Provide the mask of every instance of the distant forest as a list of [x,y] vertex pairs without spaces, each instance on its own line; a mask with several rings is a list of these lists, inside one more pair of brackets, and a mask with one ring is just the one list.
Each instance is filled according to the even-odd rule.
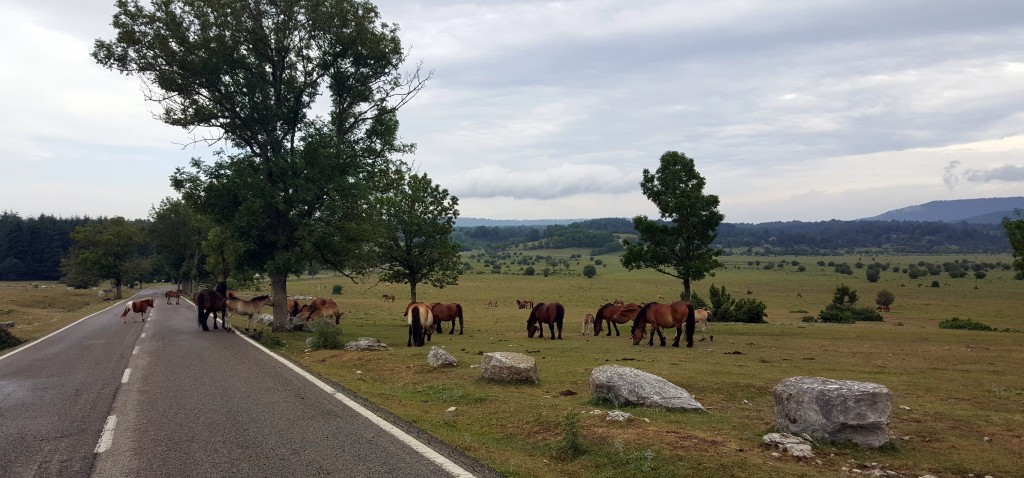
[[[752,224],[721,224],[715,245],[724,248],[727,254],[772,255],[829,255],[863,252],[914,254],[975,253],[1012,253],[1005,230],[998,224],[986,224],[898,221],[833,221],[820,222],[783,222]],[[3,212],[0,216],[0,280],[57,280],[61,278],[60,262],[73,245],[69,234],[77,227],[106,219],[82,217],[63,218],[45,215],[25,219],[12,212]],[[510,248],[531,249],[585,248],[595,255],[621,251],[621,238],[635,235],[631,220],[623,218],[605,218],[581,221],[565,225],[529,225],[458,227],[453,238],[462,244],[464,251],[477,250],[498,251]],[[149,221],[134,221],[144,228]]]

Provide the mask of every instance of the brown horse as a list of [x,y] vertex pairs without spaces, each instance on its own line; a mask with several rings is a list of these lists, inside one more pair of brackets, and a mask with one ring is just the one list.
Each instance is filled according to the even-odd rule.
[[548,324],[552,340],[556,339],[555,334],[555,325],[558,329],[557,339],[561,339],[565,311],[561,303],[538,303],[532,310],[527,323],[528,338],[532,338],[535,333],[539,332],[539,338],[543,338],[543,324]]
[[336,325],[340,324],[340,319],[342,314],[339,307],[335,301],[331,299],[317,298],[310,304],[302,307],[296,317],[305,321],[320,319],[330,317],[334,317]]
[[395,295],[391,294],[383,294],[382,297],[384,302],[392,302],[392,303],[396,301]]
[[433,320],[436,328],[436,332],[443,333],[441,322],[451,321],[451,329],[449,335],[454,334],[455,324],[456,319],[458,320],[460,335],[463,335],[463,309],[460,304],[456,303],[440,304],[442,303],[434,303],[430,305]]
[[621,336],[616,324],[624,324],[634,319],[640,310],[640,306],[634,303],[622,305],[616,305],[613,303],[609,303],[602,306],[594,315],[594,335],[596,336],[601,334],[603,322],[607,322],[607,336],[611,335],[612,328],[614,328],[616,336]]
[[145,322],[148,310],[155,307],[153,298],[145,298],[134,301],[130,301],[126,303],[125,308],[120,317],[123,323],[126,323],[126,318],[129,313],[133,313],[133,322],[135,322],[134,313],[138,313],[142,315],[142,321]]
[[230,297],[225,300],[227,311],[247,316],[245,331],[248,332],[250,324],[254,321],[254,316],[258,314],[262,308],[272,301],[269,295],[262,295],[249,300],[242,299],[237,297]]
[[287,303],[288,313],[290,318],[295,318],[302,310],[304,306],[298,300],[290,299]]
[[639,344],[646,332],[646,324],[651,324],[652,330],[648,346],[653,346],[654,333],[660,336],[662,346],[666,346],[666,340],[660,328],[674,327],[678,330],[672,347],[678,347],[683,330],[685,324],[687,347],[693,347],[693,337],[695,330],[695,321],[694,308],[687,301],[678,301],[669,304],[651,303],[644,305],[635,317],[632,332],[633,345]]
[[180,299],[182,292],[179,288],[178,290],[167,291],[165,292],[166,302],[167,305],[171,305],[171,298],[175,298],[175,305],[180,304]]
[[430,308],[427,304],[420,302],[414,302],[407,305],[405,315],[409,328],[409,339],[406,345],[411,347],[414,343],[418,348],[424,346],[426,341],[430,341],[433,331],[433,316]]
[[227,310],[225,293],[227,292],[226,283],[220,282],[215,290],[205,289],[196,293],[194,297],[194,301],[197,307],[198,315],[198,323],[205,332],[210,330],[207,322],[211,313],[214,317],[213,323],[214,329],[218,329],[217,322],[217,314],[219,311],[224,331],[231,332],[226,321]]
[[528,309],[526,308],[532,309],[534,306],[534,302],[530,300],[523,300],[517,299],[516,301],[518,309]]

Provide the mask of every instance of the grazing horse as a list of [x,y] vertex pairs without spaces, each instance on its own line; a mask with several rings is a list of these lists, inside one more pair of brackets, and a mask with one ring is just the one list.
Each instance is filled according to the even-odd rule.
[[666,344],[665,337],[660,328],[674,327],[678,330],[672,347],[678,347],[683,331],[684,324],[688,348],[693,346],[693,337],[695,330],[695,316],[693,306],[685,301],[679,301],[668,304],[650,303],[643,306],[635,317],[632,332],[633,345],[639,344],[646,332],[646,324],[651,324],[652,330],[648,346],[653,346],[654,333],[660,336],[662,347]]
[[229,328],[226,321],[227,310],[226,299],[223,294],[215,290],[204,289],[194,295],[194,301],[197,307],[198,313],[198,323],[205,332],[210,330],[207,322],[211,313],[213,314],[213,328],[217,330],[217,314],[219,311],[224,330],[230,332]]
[[383,294],[382,297],[384,302],[392,302],[392,303],[396,301],[395,295],[391,294]]
[[175,298],[175,305],[180,304],[180,299],[182,292],[179,288],[178,290],[168,291],[165,292],[166,302],[167,305],[171,305],[171,298]]
[[135,322],[134,313],[140,313],[142,316],[142,321],[145,321],[148,310],[155,307],[154,301],[151,297],[138,300],[126,303],[125,308],[120,317],[123,323],[126,323],[126,318],[129,313],[133,313],[133,322]]
[[287,303],[288,313],[290,318],[295,318],[301,312],[304,305],[297,300],[291,299]]
[[498,301],[494,300],[491,300],[487,302],[487,307],[494,307],[494,308],[498,307]]
[[623,301],[619,299],[615,299],[612,303],[614,305],[618,305],[620,306],[625,305]]
[[450,335],[454,333],[456,319],[458,320],[460,335],[463,335],[463,309],[460,304],[456,303],[440,304],[442,303],[432,303],[430,307],[437,333],[443,333],[441,322],[451,321],[451,326]]
[[607,322],[607,336],[611,335],[612,328],[614,328],[616,336],[621,336],[616,324],[624,324],[635,318],[641,307],[634,303],[622,305],[616,305],[610,303],[602,306],[594,315],[594,335],[596,336],[601,334],[603,322]]
[[247,316],[245,331],[248,332],[250,324],[253,322],[255,315],[259,313],[262,308],[272,301],[269,295],[262,295],[249,300],[233,297],[228,298],[225,300],[227,311]]
[[307,321],[331,317],[335,318],[335,324],[339,325],[342,314],[335,300],[318,298],[314,300],[311,304],[302,307],[296,318],[302,319]]
[[565,311],[563,305],[557,302],[555,303],[538,303],[532,310],[527,323],[528,338],[532,338],[535,333],[539,332],[539,338],[543,338],[543,324],[548,324],[552,340],[556,340],[555,331],[556,324],[558,329],[557,339],[561,339]]
[[592,314],[586,314],[584,318],[582,330],[581,335],[594,335],[594,325],[595,319]]
[[421,347],[425,345],[425,342],[430,341],[433,331],[433,316],[430,308],[427,304],[420,302],[411,302],[407,307],[405,314],[409,328],[409,339],[406,346],[414,346]]
[[705,308],[695,308],[694,313],[695,321],[700,324],[702,335],[701,341],[705,341],[705,333],[710,336],[710,341],[714,341],[714,338],[709,322],[712,318],[712,311]]
[[532,309],[534,306],[534,302],[530,300],[521,300],[517,299],[516,302],[519,309],[528,309],[526,308]]

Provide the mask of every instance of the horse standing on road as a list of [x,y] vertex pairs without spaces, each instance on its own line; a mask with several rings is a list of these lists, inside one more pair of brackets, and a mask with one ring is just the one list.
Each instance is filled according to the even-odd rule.
[[227,311],[226,298],[225,294],[227,290],[226,284],[222,282],[217,285],[217,290],[204,289],[195,294],[194,301],[197,307],[198,317],[198,323],[204,331],[209,331],[208,320],[210,315],[213,314],[213,328],[217,330],[217,313],[219,312],[224,330],[227,332],[231,331],[226,321]]
[[174,290],[165,292],[166,302],[167,305],[171,305],[171,298],[175,298],[175,303],[176,305],[180,304],[180,299],[182,292],[179,288],[178,290]]
[[148,310],[155,307],[153,298],[146,298],[126,303],[125,308],[120,317],[123,323],[126,323],[126,318],[129,313],[132,313],[133,318],[133,322],[135,322],[134,314],[139,312],[142,316],[142,321],[145,322]]

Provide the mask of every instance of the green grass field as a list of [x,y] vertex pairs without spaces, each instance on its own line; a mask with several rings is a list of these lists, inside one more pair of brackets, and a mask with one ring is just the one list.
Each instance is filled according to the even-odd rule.
[[[838,476],[846,469],[884,469],[906,476],[1019,476],[1024,467],[1024,333],[945,330],[937,322],[955,317],[982,322],[996,328],[1024,330],[1021,296],[1024,282],[1014,280],[1012,271],[990,271],[984,279],[928,276],[911,281],[904,273],[883,272],[878,283],[869,283],[862,268],[849,277],[816,265],[818,259],[898,265],[966,259],[977,262],[1010,261],[1009,256],[723,257],[726,266],[713,277],[694,284],[694,291],[706,297],[709,285],[725,286],[734,298],[755,298],[767,304],[767,324],[713,323],[715,342],[697,342],[694,348],[632,346],[625,328],[622,336],[580,336],[583,315],[614,299],[642,302],[679,297],[681,283],[651,271],[624,271],[615,256],[599,256],[605,264],[591,280],[577,274],[590,260],[585,251],[556,250],[527,253],[567,257],[574,252],[585,254],[568,272],[548,277],[490,273],[491,268],[476,262],[458,285],[438,290],[421,284],[418,299],[428,302],[460,302],[465,308],[466,335],[434,335],[431,345],[443,346],[460,360],[457,368],[431,369],[426,365],[427,348],[406,348],[407,330],[402,316],[408,285],[353,283],[342,277],[324,275],[288,281],[291,295],[329,296],[333,285],[343,285],[343,294],[332,296],[346,313],[341,325],[343,343],[364,336],[376,337],[392,346],[386,352],[348,352],[340,350],[305,351],[305,333],[278,334],[283,344],[275,349],[308,369],[350,389],[513,477],[721,476]],[[892,444],[877,450],[823,444],[815,449],[817,459],[774,458],[760,443],[760,437],[774,428],[773,387],[782,379],[802,375],[880,383],[893,391]],[[613,363],[646,370],[687,389],[708,409],[707,413],[671,412],[632,408],[635,419],[625,423],[608,422],[590,411],[611,409],[591,402],[588,381],[592,367]],[[884,321],[849,325],[803,323],[802,317],[818,315],[841,283],[857,290],[861,306],[873,306],[875,294],[885,287],[897,297]],[[540,377],[539,385],[499,385],[480,379],[480,354],[494,351],[522,352],[537,358]],[[527,339],[525,325],[529,311],[515,308],[515,299],[563,303],[567,309],[563,340]],[[567,413],[583,413],[578,428],[586,453],[572,460],[559,453]],[[769,270],[747,264],[754,260],[778,262],[797,260],[808,269],[800,273],[791,265]],[[384,303],[382,294],[395,294],[396,303]],[[496,309],[485,306],[492,299],[501,303]],[[458,410],[449,417],[444,410],[454,406]]]

